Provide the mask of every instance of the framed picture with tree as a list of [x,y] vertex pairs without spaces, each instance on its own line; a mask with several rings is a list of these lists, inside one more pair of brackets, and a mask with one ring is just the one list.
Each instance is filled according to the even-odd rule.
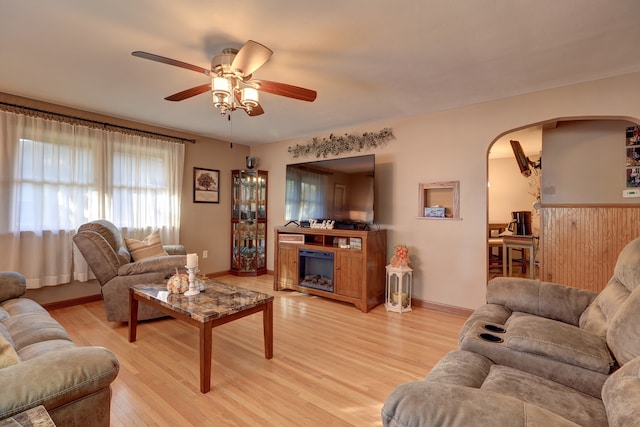
[[202,168],[194,167],[194,192],[193,199],[194,203],[219,203],[220,199],[219,193],[220,181],[219,183],[220,174],[219,170],[208,169]]

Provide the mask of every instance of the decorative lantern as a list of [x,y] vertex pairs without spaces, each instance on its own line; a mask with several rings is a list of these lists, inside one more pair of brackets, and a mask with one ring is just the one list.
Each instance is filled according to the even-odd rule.
[[386,289],[385,306],[388,311],[399,312],[399,313],[412,311],[411,306],[412,269],[408,267],[409,261],[408,251],[405,245],[399,245],[395,247],[394,254],[389,265],[386,266]]

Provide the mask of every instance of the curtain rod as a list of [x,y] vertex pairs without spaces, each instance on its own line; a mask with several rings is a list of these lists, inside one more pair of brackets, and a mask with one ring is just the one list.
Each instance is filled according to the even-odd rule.
[[36,108],[23,106],[6,102],[0,101],[0,105],[21,110],[25,110],[45,115],[49,115],[75,121],[81,124],[84,123],[102,127],[106,129],[110,128],[134,132],[142,134],[154,136],[177,141],[182,143],[186,142],[195,143],[195,139],[190,139],[178,137],[134,128],[93,120],[65,114],[52,112]]

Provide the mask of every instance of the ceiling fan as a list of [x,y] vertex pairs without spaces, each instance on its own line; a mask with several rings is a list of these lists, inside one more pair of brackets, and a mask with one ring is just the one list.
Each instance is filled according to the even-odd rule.
[[310,102],[314,101],[317,95],[316,91],[282,83],[253,79],[253,73],[268,61],[273,53],[268,47],[249,39],[239,50],[231,48],[225,48],[221,54],[214,56],[211,62],[211,68],[207,69],[180,61],[141,51],[132,52],[133,56],[183,68],[205,74],[211,78],[211,82],[176,93],[165,98],[170,101],[181,101],[208,91],[212,92],[214,105],[224,115],[237,109],[244,109],[249,116],[256,116],[265,113],[259,102],[258,91]]

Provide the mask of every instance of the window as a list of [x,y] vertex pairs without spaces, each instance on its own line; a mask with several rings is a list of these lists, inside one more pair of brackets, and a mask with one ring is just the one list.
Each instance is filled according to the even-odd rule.
[[[90,193],[83,191],[77,191],[79,185],[86,187],[94,182],[93,162],[91,151],[86,147],[78,147],[74,150],[70,145],[20,139],[18,176],[15,182],[19,205],[17,223],[20,231],[56,230],[72,230],[75,226],[74,216],[82,215],[82,206],[87,206]],[[79,170],[73,165],[81,165]]]
[[[97,177],[102,168],[97,161],[98,154],[88,146],[72,147],[68,144],[44,142],[21,139],[19,176],[15,182],[19,195],[19,215],[18,222],[20,231],[57,230],[73,231],[81,224],[92,219],[105,217],[110,219],[120,227],[129,229],[144,228],[158,228],[170,224],[170,189],[168,176],[172,173],[164,160],[165,154],[162,149],[150,149],[144,156],[124,146],[115,151],[107,163],[111,165],[107,177],[111,177],[110,182],[101,184]],[[98,197],[100,187],[112,189],[103,196],[105,206],[110,207],[110,212],[101,213],[101,203]]]

